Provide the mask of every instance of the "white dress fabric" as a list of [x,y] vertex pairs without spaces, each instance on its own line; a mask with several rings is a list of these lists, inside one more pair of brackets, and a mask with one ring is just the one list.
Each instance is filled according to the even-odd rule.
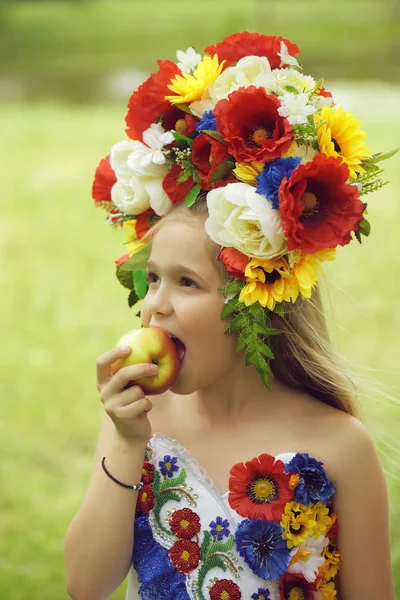
[[[231,506],[231,489],[221,496],[213,482],[201,466],[178,441],[156,432],[148,443],[145,462],[154,468],[153,485],[144,487],[143,503],[138,502],[136,518],[146,519],[151,528],[152,546],[140,546],[142,554],[147,554],[145,566],[140,555],[135,566],[135,555],[128,577],[126,600],[212,600],[223,598],[230,600],[281,600],[287,598],[319,599],[324,597],[316,586],[327,585],[329,579],[317,570],[324,564],[325,572],[331,565],[328,560],[328,543],[330,554],[334,549],[334,540],[326,537],[329,525],[325,529],[324,538],[314,532],[315,545],[309,544],[310,561],[307,569],[304,557],[288,570],[289,562],[295,553],[308,544],[304,541],[289,550],[285,541],[284,554],[274,555],[281,566],[285,560],[285,567],[278,578],[261,577],[254,556],[251,560],[246,552],[245,537],[238,541],[237,532],[240,524],[245,522],[253,526],[263,521],[247,519]],[[149,587],[148,575],[154,567],[156,577],[162,568],[159,558],[163,553],[167,562],[172,563],[181,582],[178,594],[177,588],[170,592],[164,587],[153,597]],[[171,530],[172,514],[185,508],[191,517],[197,517],[199,531],[182,542],[182,535]],[[176,543],[189,544],[190,553],[194,548],[199,554],[200,560],[184,571],[170,558],[169,552],[179,547],[183,558],[187,558],[189,554]],[[295,451],[272,457],[264,454],[257,458],[268,456],[278,464],[287,465],[296,455]],[[289,593],[291,582],[297,576],[300,590],[304,595]],[[310,471],[298,472],[295,481],[304,481],[316,471]],[[332,484],[323,470],[326,480],[316,478],[319,486]],[[141,590],[141,574],[147,573],[147,588]],[[154,499],[150,502],[149,489],[155,490]],[[331,524],[337,520],[330,509],[331,520]],[[135,541],[141,535],[135,528]],[[287,583],[281,583],[291,570]],[[319,539],[320,550],[314,551]],[[331,485],[331,497],[335,490]],[[189,519],[183,519],[184,527]],[[309,459],[322,466],[315,459]],[[314,557],[314,566],[310,563]],[[315,503],[309,505],[314,509]],[[138,572],[134,567],[138,565]]]

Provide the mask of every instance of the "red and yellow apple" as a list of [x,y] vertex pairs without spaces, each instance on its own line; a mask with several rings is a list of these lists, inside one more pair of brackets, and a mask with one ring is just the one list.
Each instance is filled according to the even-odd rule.
[[115,346],[128,346],[132,349],[128,356],[117,360],[111,367],[111,372],[113,376],[120,368],[132,365],[144,363],[154,363],[160,368],[155,376],[139,378],[130,382],[130,385],[139,385],[143,390],[146,395],[151,395],[160,394],[166,391],[174,382],[178,376],[181,364],[177,352],[176,345],[169,335],[155,327],[150,328],[143,328],[132,330],[121,337]]

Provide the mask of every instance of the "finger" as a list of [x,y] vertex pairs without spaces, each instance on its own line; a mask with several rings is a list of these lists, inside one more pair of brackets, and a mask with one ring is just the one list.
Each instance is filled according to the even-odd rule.
[[145,397],[137,401],[123,406],[117,407],[114,412],[114,415],[120,420],[129,421],[138,418],[146,413],[150,412],[153,407],[153,405],[150,399]]
[[109,399],[104,401],[104,406],[107,411],[113,411],[118,407],[125,406],[132,403],[136,402],[145,397],[145,395],[142,389],[139,385],[134,385],[123,391],[120,393],[115,395],[109,396]]
[[109,396],[120,393],[126,385],[133,381],[138,383],[140,386],[140,379],[145,378],[151,378],[155,376],[158,370],[156,366],[151,363],[139,363],[141,364],[132,365],[122,368],[111,378],[107,384],[107,388],[106,392]]
[[97,382],[98,386],[104,385],[111,377],[111,365],[119,359],[124,358],[129,355],[131,351],[131,347],[117,347],[105,353],[97,358],[96,363],[96,368]]

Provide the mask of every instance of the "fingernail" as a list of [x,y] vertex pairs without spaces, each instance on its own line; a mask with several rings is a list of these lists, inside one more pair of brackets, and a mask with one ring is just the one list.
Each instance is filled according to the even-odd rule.
[[128,346],[120,346],[119,349],[121,352],[127,352],[131,350],[132,349]]
[[150,368],[151,371],[155,373],[158,372],[159,368],[157,365],[153,364],[152,364]]

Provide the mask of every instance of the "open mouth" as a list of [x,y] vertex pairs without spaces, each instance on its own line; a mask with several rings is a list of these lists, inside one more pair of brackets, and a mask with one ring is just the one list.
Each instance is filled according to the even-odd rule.
[[182,362],[184,358],[186,351],[186,347],[181,340],[171,335],[170,336],[172,340],[175,344],[178,358],[180,362]]

